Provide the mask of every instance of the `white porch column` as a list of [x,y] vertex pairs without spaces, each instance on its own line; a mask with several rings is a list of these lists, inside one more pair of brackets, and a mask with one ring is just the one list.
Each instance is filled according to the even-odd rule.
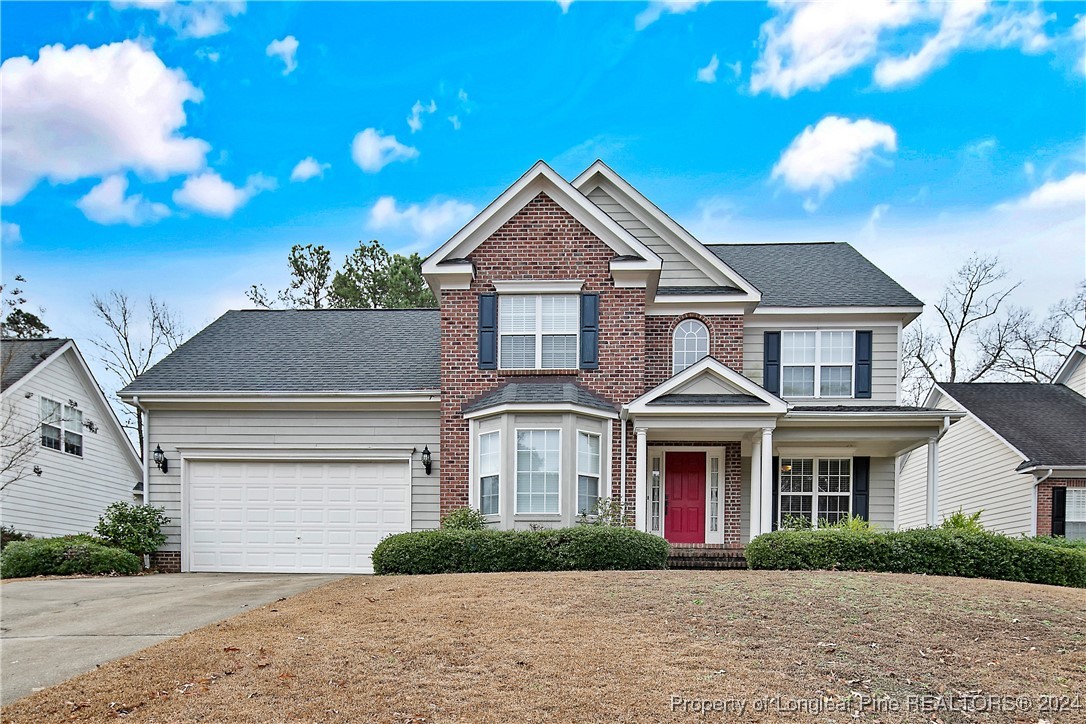
[[749,520],[749,537],[752,539],[762,533],[761,524],[761,489],[762,485],[761,466],[761,451],[762,447],[760,431],[753,435],[751,454],[750,493],[749,499],[750,503]]
[[635,428],[636,443],[635,488],[636,492],[635,511],[635,526],[637,530],[647,531],[647,429],[642,427]]
[[938,465],[938,437],[930,437],[927,446],[927,526],[934,526],[938,524],[938,476],[939,472]]
[[772,497],[773,477],[772,452],[773,444],[772,440],[773,428],[762,428],[761,433],[761,464],[760,468],[761,478],[761,524],[760,529],[764,532],[772,531]]

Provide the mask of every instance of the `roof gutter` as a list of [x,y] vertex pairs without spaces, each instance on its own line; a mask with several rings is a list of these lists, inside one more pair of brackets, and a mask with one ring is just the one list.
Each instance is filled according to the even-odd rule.
[[627,424],[629,413],[628,406],[623,406],[619,413],[620,425],[620,499],[624,519],[626,516],[626,471],[627,457],[626,453],[627,437]]

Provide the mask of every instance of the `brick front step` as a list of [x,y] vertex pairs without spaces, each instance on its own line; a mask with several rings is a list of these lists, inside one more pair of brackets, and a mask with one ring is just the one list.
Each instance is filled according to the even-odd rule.
[[674,569],[742,569],[746,567],[743,547],[708,544],[672,544],[668,559],[668,567]]

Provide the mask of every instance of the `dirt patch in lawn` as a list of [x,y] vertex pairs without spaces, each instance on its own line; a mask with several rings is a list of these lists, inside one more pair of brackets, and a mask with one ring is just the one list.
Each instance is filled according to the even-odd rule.
[[[940,701],[909,698],[948,695],[935,715],[942,721],[1086,721],[1086,594],[1081,590],[992,581],[877,574],[726,571],[712,572],[671,571],[626,573],[506,574],[344,579],[158,645],[3,708],[5,722],[100,720],[118,716],[137,721],[507,721],[586,720],[635,721],[696,718],[704,700],[732,715],[710,712],[710,718],[845,721],[852,720],[907,721],[931,718],[916,706],[937,706]],[[988,710],[971,715],[949,710],[968,706]],[[1048,700],[1062,712],[1037,711]]]

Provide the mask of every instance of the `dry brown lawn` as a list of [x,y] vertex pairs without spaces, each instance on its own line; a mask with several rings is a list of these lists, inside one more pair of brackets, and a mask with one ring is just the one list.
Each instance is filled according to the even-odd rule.
[[[992,703],[979,715],[939,710],[938,721],[1085,721],[1086,707],[1086,593],[1080,590],[993,581],[878,574],[727,571],[621,573],[499,574],[385,578],[351,577],[168,641],[5,707],[5,722],[96,721],[119,717],[137,721],[647,721],[700,718],[694,711],[672,708],[672,696],[730,705],[733,714],[711,713],[715,720],[849,721],[853,713],[814,708],[818,716],[788,710],[818,700],[858,710],[860,719],[890,722],[928,720],[931,715],[907,710],[911,696],[940,694],[1030,697],[1032,712]],[[1062,713],[1038,712],[1042,694],[1069,697]],[[768,712],[753,710],[761,697],[769,697]],[[883,700],[879,711],[863,697]]]

